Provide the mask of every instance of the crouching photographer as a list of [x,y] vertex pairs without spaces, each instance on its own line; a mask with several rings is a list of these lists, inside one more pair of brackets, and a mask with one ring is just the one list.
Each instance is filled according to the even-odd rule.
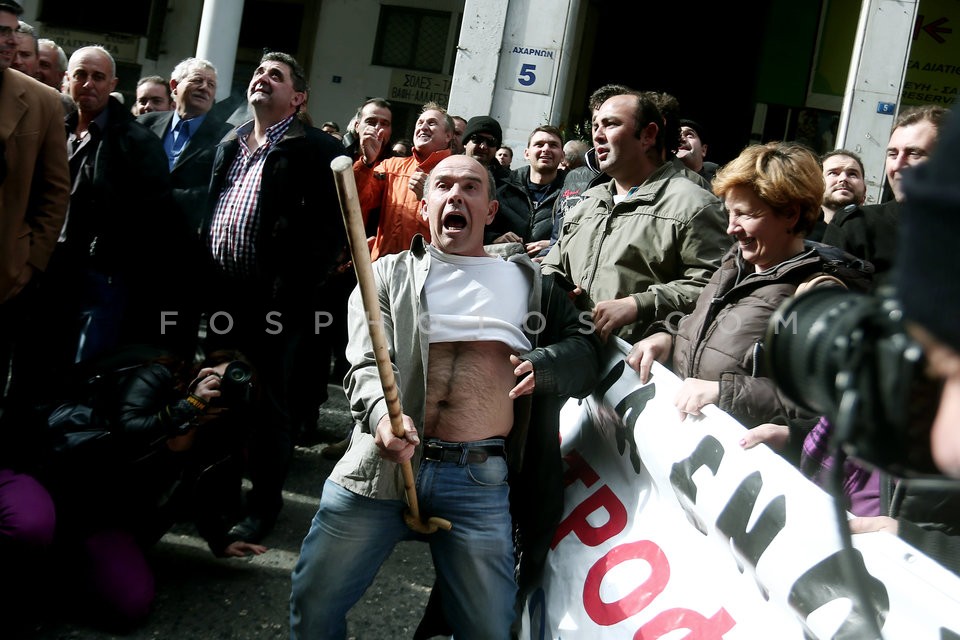
[[[875,511],[868,508],[848,523],[851,533],[882,531],[894,533],[956,573],[960,573],[960,482],[939,474],[938,470],[960,478],[960,286],[957,244],[960,239],[960,165],[954,153],[937,151],[929,162],[904,175],[905,197],[900,223],[894,290],[878,297],[826,290],[814,291],[787,302],[770,322],[766,342],[771,375],[787,396],[825,417],[811,436],[825,435],[820,462],[827,463],[830,489],[837,498],[852,498],[850,491],[871,492],[868,478],[876,481]],[[952,150],[960,143],[960,121],[952,116],[938,150]],[[860,475],[861,482],[851,482],[853,475]],[[839,522],[847,523],[842,509]]]
[[239,557],[262,554],[267,548],[230,537],[230,528],[240,518],[241,476],[247,433],[243,416],[256,391],[254,372],[240,353],[226,351],[213,353],[201,366],[192,368],[165,354],[134,365],[118,365],[132,356],[118,353],[86,367],[73,397],[46,414],[47,449],[37,473],[53,498],[58,518],[53,558],[68,600],[99,624],[125,630],[145,620],[154,597],[154,577],[144,553],[176,522],[192,522],[217,557]]

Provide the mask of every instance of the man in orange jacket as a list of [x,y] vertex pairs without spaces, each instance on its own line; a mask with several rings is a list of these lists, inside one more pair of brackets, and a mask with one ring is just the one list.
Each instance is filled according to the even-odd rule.
[[380,209],[376,235],[370,240],[371,259],[375,260],[382,255],[396,253],[408,249],[414,236],[419,233],[429,242],[430,232],[427,221],[420,215],[420,201],[427,174],[443,159],[450,155],[450,141],[454,134],[454,123],[444,109],[435,103],[426,103],[423,108],[413,131],[414,148],[411,156],[388,158],[378,163],[374,163],[386,141],[376,127],[359,127],[361,156],[353,165],[360,203],[365,223],[372,210]]

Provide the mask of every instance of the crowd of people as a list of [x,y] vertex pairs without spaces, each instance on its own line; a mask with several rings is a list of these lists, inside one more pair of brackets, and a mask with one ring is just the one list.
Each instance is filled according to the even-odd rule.
[[[185,58],[169,74],[139,79],[132,109],[116,100],[116,63],[105,47],[83,46],[70,55],[20,20],[17,2],[0,0],[0,113],[14,100],[27,105],[6,139],[0,175],[0,373],[5,384],[0,413],[0,559],[6,570],[0,602],[0,634],[12,629],[39,588],[36,567],[57,571],[57,588],[72,595],[98,624],[128,631],[149,616],[155,588],[145,552],[175,522],[191,521],[220,558],[260,554],[283,506],[282,491],[296,443],[312,434],[330,382],[341,382],[354,418],[350,436],[323,449],[335,463],[292,576],[290,623],[293,638],[343,638],[347,611],[361,598],[397,542],[416,538],[430,544],[437,578],[417,637],[507,638],[518,633],[519,607],[540,576],[563,506],[563,471],[557,435],[560,408],[567,399],[589,396],[600,375],[602,345],[616,335],[632,345],[626,360],[645,383],[656,360],[684,379],[674,404],[684,417],[715,404],[747,427],[742,446],[769,445],[803,468],[830,433],[830,417],[810,412],[783,395],[760,358],[768,320],[782,303],[812,288],[899,291],[914,284],[897,271],[899,225],[913,198],[949,209],[929,183],[950,170],[913,171],[931,156],[949,112],[941,107],[904,108],[892,128],[885,163],[891,201],[867,206],[863,162],[853,150],[837,149],[819,157],[803,144],[786,141],[750,145],[728,163],[707,162],[707,129],[682,114],[674,96],[610,83],[591,93],[592,140],[568,140],[554,123],[534,127],[523,150],[504,147],[501,123],[491,115],[455,116],[438,103],[425,103],[411,132],[393,132],[391,103],[379,97],[363,101],[343,132],[332,119],[315,128],[305,110],[309,92],[304,71],[292,55],[265,52],[246,88],[250,119],[234,127],[215,103],[218,70],[206,59]],[[847,501],[857,516],[852,531],[892,530],[958,572],[954,503],[926,498],[899,512],[879,497],[890,476],[851,465]],[[397,378],[403,416],[391,413],[341,219],[331,162],[342,155],[352,162],[389,354]],[[905,312],[948,391],[956,386],[957,332],[910,296]],[[405,463],[413,464],[422,515],[452,519],[454,529],[424,534],[404,521]],[[937,459],[952,473],[957,467],[941,414]]]

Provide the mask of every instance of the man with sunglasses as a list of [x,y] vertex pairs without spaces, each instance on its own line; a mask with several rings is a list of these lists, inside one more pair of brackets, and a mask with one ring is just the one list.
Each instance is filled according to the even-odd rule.
[[477,160],[490,171],[494,178],[496,188],[498,189],[510,178],[510,170],[502,166],[496,158],[496,153],[502,143],[502,128],[497,120],[489,116],[475,116],[468,121],[463,137],[465,154]]

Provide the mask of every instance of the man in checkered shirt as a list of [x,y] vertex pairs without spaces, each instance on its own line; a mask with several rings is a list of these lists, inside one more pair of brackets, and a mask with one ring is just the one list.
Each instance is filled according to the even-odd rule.
[[330,162],[345,151],[337,140],[299,119],[308,91],[303,70],[293,57],[281,52],[265,53],[249,84],[247,94],[254,118],[227,135],[218,147],[211,185],[210,217],[204,231],[204,241],[213,265],[212,286],[206,287],[209,313],[205,349],[236,348],[250,356],[264,391],[249,412],[253,431],[249,464],[253,487],[248,495],[246,517],[237,524],[234,533],[249,542],[257,542],[270,531],[282,506],[281,492],[293,451],[292,430],[305,383],[319,378],[315,373],[330,364],[317,357],[328,337],[329,314],[324,285],[338,252],[346,242]]

